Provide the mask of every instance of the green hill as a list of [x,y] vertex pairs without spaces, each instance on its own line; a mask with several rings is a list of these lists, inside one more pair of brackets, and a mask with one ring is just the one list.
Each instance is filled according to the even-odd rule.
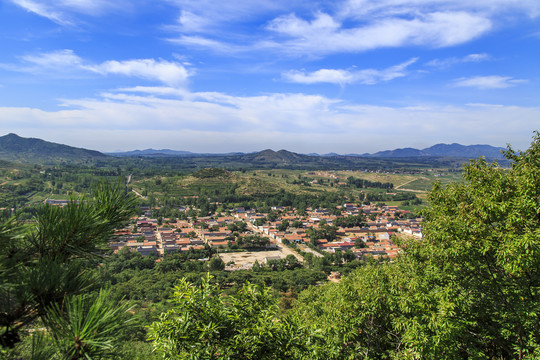
[[66,145],[54,143],[35,138],[25,138],[12,133],[0,137],[0,159],[4,160],[31,163],[37,163],[41,164],[48,163],[71,162],[81,163],[82,162],[92,162],[98,160],[102,160],[110,157],[96,151],[73,147]]

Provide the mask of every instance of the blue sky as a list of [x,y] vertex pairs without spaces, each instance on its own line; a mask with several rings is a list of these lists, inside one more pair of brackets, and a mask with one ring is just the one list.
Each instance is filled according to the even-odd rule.
[[508,142],[518,149],[527,149],[534,131],[540,128],[540,0],[345,0],[341,1],[269,0],[199,1],[177,0],[0,0],[0,134],[13,133],[103,151],[163,148],[201,152],[257,151],[268,148],[304,152],[362,153],[404,147],[424,148],[437,143],[486,144],[504,147]]

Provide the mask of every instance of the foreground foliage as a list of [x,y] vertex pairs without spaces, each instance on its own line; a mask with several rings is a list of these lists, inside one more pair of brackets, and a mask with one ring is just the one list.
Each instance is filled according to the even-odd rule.
[[[235,297],[223,298],[218,288],[206,282],[199,289],[183,281],[175,294],[176,310],[165,315],[153,325],[155,346],[164,352],[166,358],[177,358],[180,353],[193,359],[200,358],[226,359],[230,358],[357,359],[534,359],[540,358],[540,136],[537,132],[530,149],[522,153],[516,153],[509,149],[505,156],[514,162],[509,170],[481,159],[471,162],[465,169],[463,182],[446,186],[436,185],[430,195],[431,207],[425,211],[424,239],[403,242],[404,253],[393,263],[371,263],[359,269],[340,283],[309,288],[301,293],[289,312],[278,319],[265,299],[266,290],[247,287]],[[259,354],[262,344],[272,344]]]
[[[100,357],[111,352],[121,333],[117,330],[123,326],[122,314],[127,310],[122,304],[110,302],[106,293],[92,293],[103,285],[98,281],[95,254],[99,247],[105,245],[113,230],[129,218],[133,212],[133,200],[117,187],[101,184],[91,197],[69,202],[65,208],[45,205],[39,209],[31,224],[18,223],[14,218],[7,219],[0,227],[0,345],[5,355],[28,335],[28,330],[39,333],[43,330],[41,337],[36,335],[33,340],[35,351],[31,352],[33,358],[51,358],[88,359]],[[43,353],[45,346],[51,350]]]
[[430,195],[431,207],[425,211],[424,240],[404,242],[404,253],[395,263],[383,265],[368,265],[340,284],[314,288],[302,293],[293,311],[299,322],[307,325],[311,333],[322,333],[324,341],[319,344],[323,359],[389,358],[456,359],[534,359],[540,356],[540,140],[537,133],[531,148],[522,153],[507,151],[506,156],[513,161],[512,169],[504,169],[480,159],[465,167],[464,181],[444,187],[436,185]]
[[279,308],[269,289],[248,283],[235,295],[228,297],[222,296],[220,287],[212,282],[212,277],[208,276],[200,286],[192,285],[183,278],[175,288],[172,301],[175,307],[161,316],[159,320],[152,325],[151,339],[153,339],[157,351],[162,353],[168,359],[263,359],[290,358],[292,349],[296,348],[300,340],[290,324],[285,320],[278,321]]

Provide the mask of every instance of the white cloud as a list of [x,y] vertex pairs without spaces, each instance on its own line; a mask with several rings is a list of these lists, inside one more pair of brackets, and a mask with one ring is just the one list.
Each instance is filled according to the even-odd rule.
[[283,78],[287,81],[292,82],[305,84],[324,83],[331,83],[338,84],[342,85],[355,82],[355,77],[351,71],[335,69],[321,69],[314,72],[308,73],[293,70],[283,74]]
[[[187,31],[204,31],[215,32],[218,27],[220,31],[223,25],[241,21],[250,21],[264,14],[271,13],[278,11],[284,11],[299,4],[298,3],[285,0],[246,0],[224,1],[204,0],[192,1],[194,0],[167,0],[166,2],[176,5],[180,10],[181,15],[179,19],[180,26],[190,22],[194,21],[199,25],[204,25],[191,28],[189,27],[181,29]],[[312,4],[306,4],[299,7],[312,8]]]
[[458,57],[454,57],[443,59],[436,59],[429,61],[426,65],[439,68],[446,68],[458,64],[462,63],[479,62],[490,60],[491,56],[487,54],[483,53],[477,54],[470,54],[460,58]]
[[359,83],[367,85],[371,85],[401,77],[408,75],[406,69],[410,65],[417,61],[416,57],[405,62],[382,70],[370,69],[357,70],[327,69],[322,69],[308,73],[297,71],[290,71],[282,75],[286,81],[305,84],[324,83],[331,83],[343,85],[353,83]]
[[209,19],[192,13],[188,11],[181,11],[181,14],[178,20],[180,26],[179,30],[183,32],[197,32],[202,31],[209,26],[211,22]]
[[[224,1],[202,0],[195,1],[189,0],[165,0],[165,2],[177,6],[179,14],[176,23],[163,26],[163,28],[175,34],[167,39],[171,42],[185,46],[210,49],[219,53],[234,54],[245,53],[261,47],[257,43],[264,30],[263,26],[253,25],[259,21],[266,21],[267,18],[292,9],[303,8],[312,9],[312,4],[302,4],[303,0],[292,2],[284,0],[246,0]],[[243,31],[249,27],[249,33]],[[243,25],[249,23],[247,28]]]
[[52,5],[60,6],[63,8],[72,10],[81,13],[96,15],[101,14],[107,10],[112,9],[117,9],[123,6],[126,6],[126,2],[122,0],[117,0],[113,1],[107,0],[50,0],[48,1],[44,1]]
[[199,47],[212,49],[212,50],[223,53],[234,53],[243,52],[249,50],[247,46],[238,46],[234,44],[215,40],[199,36],[183,35],[177,38],[169,39],[170,42],[179,44],[183,45]]
[[436,47],[447,47],[467,42],[487,32],[491,27],[491,21],[484,17],[463,12],[435,12],[427,14],[422,14],[409,19],[401,18],[391,18],[375,19],[367,24],[350,28],[338,23],[326,14],[318,14],[313,21],[308,22],[293,15],[278,18],[271,22],[268,29],[289,38],[285,40],[280,44],[275,43],[275,47],[282,47],[284,51],[291,53],[306,54],[314,52],[321,54],[340,52],[359,52],[384,47],[397,47],[409,45],[414,45]]
[[55,8],[48,5],[48,4],[37,1],[29,0],[11,0],[16,4],[28,11],[40,16],[47,18],[52,21],[59,24],[64,25],[71,25],[72,21],[65,15],[60,11]]
[[122,0],[109,1],[107,0],[10,0],[15,4],[34,14],[41,16],[61,25],[74,25],[73,13],[89,15],[95,16],[100,15],[111,9],[119,10],[128,7],[129,3]]
[[113,60],[104,62],[98,65],[86,66],[87,69],[102,74],[116,74],[153,80],[157,80],[162,83],[170,85],[181,85],[185,83],[190,75],[190,72],[182,65],[175,62],[171,62],[163,60],[145,59],[136,59],[132,60],[120,61]]
[[457,79],[453,82],[453,86],[458,87],[471,87],[481,89],[499,89],[511,87],[528,81],[524,79],[515,79],[511,77],[501,76],[493,75],[495,76],[478,76],[466,78],[461,78]]
[[340,10],[340,16],[363,17],[367,15],[386,16],[397,16],[422,11],[463,11],[474,12],[491,15],[500,13],[507,14],[511,12],[517,12],[525,14],[531,17],[536,17],[540,12],[540,3],[535,0],[429,0],[348,0]]
[[0,64],[4,68],[16,71],[35,73],[41,73],[49,75],[56,75],[64,77],[83,72],[90,72],[105,75],[120,75],[145,79],[177,87],[186,85],[188,78],[192,75],[193,71],[188,69],[181,63],[172,61],[149,59],[135,59],[119,61],[115,60],[111,60],[96,64],[87,61],[75,54],[72,50],[65,49],[56,51],[22,56],[23,65]]
[[37,67],[34,69],[52,70],[56,70],[65,71],[66,68],[81,67],[84,61],[70,49],[65,49],[46,53],[42,53],[31,55],[25,55],[20,58],[25,62],[30,63]]
[[480,54],[470,54],[461,59],[464,62],[478,62],[490,59],[490,57],[488,54],[482,53]]
[[[180,34],[174,41],[182,45],[203,47],[226,53],[236,53],[263,50],[298,55],[315,56],[344,52],[361,52],[379,48],[408,46],[439,47],[449,47],[469,42],[506,23],[523,16],[534,18],[540,13],[540,3],[536,0],[370,0],[356,0],[315,3],[306,1],[241,1],[225,2],[170,0],[180,8],[179,26],[169,28]],[[252,32],[248,34],[237,31],[248,23]],[[257,21],[266,22],[266,26],[253,27]]]
[[169,87],[157,86],[153,87],[145,86],[134,86],[136,87],[124,88],[120,88],[115,90],[115,92],[140,93],[153,95],[160,96],[177,96],[175,97],[189,96],[189,92],[184,89],[176,87]]
[[291,14],[274,19],[267,27],[271,30],[281,34],[293,37],[298,37],[313,36],[321,33],[330,34],[340,30],[341,24],[333,19],[330,15],[318,12],[311,22],[299,18],[295,15]]
[[22,61],[18,64],[0,63],[0,68],[5,69],[10,71],[23,72],[34,74],[41,74],[49,77],[53,76],[59,78],[71,78],[80,76],[81,71],[84,67],[85,61],[73,52],[73,50],[66,49],[60,50],[35,54],[30,54],[18,57]]

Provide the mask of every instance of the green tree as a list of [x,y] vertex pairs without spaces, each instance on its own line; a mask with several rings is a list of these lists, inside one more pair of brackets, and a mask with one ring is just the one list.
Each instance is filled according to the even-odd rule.
[[300,220],[294,220],[292,224],[289,226],[296,228],[303,228],[303,222]]
[[351,215],[344,217],[339,217],[335,219],[334,224],[334,225],[344,227],[362,227],[366,226],[366,220],[364,214],[359,214],[361,215]]
[[[19,224],[13,217],[0,225],[0,330],[0,345],[5,349],[14,347],[22,338],[26,329],[31,328],[35,321],[42,320],[48,330],[48,335],[54,339],[56,344],[63,342],[68,335],[61,333],[56,325],[64,315],[66,321],[76,315],[84,321],[92,319],[83,313],[75,315],[68,304],[86,300],[82,294],[98,287],[96,271],[96,253],[100,247],[105,246],[114,229],[127,221],[134,212],[134,199],[128,196],[118,187],[102,184],[95,191],[91,197],[71,201],[64,207],[44,205],[37,212],[32,222],[28,224]],[[100,350],[94,347],[82,354],[72,354],[70,359],[87,358],[100,354]],[[105,309],[110,303],[95,301]],[[96,339],[102,339],[99,331],[94,333]],[[112,343],[115,338],[114,333],[109,333]],[[58,347],[55,351],[63,353],[62,347]],[[94,316],[100,310],[94,307]],[[85,337],[87,342],[92,339]]]
[[[465,168],[463,182],[445,186],[435,185],[429,197],[431,205],[424,213],[426,220],[424,225],[425,239],[408,250],[414,264],[432,280],[427,283],[418,281],[428,292],[433,304],[429,309],[435,326],[418,327],[415,337],[411,336],[411,345],[425,347],[429,352],[443,351],[455,358],[462,356],[475,357],[483,354],[493,358],[534,358],[540,355],[540,216],[540,135],[536,133],[530,148],[524,152],[516,153],[510,148],[505,154],[512,163],[511,169],[503,169],[496,163],[488,163],[483,159],[473,161]],[[421,308],[424,304],[411,301],[411,305]],[[420,340],[426,337],[432,341],[426,342]],[[412,323],[407,320],[404,325]]]
[[183,278],[175,288],[172,300],[174,308],[160,316],[159,321],[152,323],[150,339],[154,342],[155,350],[163,355],[165,359],[281,359],[290,358],[300,341],[300,337],[294,330],[293,324],[286,320],[278,321],[279,308],[269,289],[247,283],[234,296],[224,297],[218,285],[212,283],[212,277],[208,276],[202,282],[201,286],[195,286]]
[[[44,339],[51,338],[54,350],[53,354],[58,354],[60,358],[75,359],[86,359],[110,357],[115,354],[115,348],[119,342],[119,338],[129,325],[132,318],[127,317],[129,309],[127,302],[119,303],[111,299],[109,291],[101,291],[96,294],[84,294],[68,297],[63,304],[54,303],[48,308],[43,320],[50,332],[49,336],[45,335]],[[44,346],[43,341],[40,347]]]
[[210,271],[220,271],[225,269],[225,264],[221,258],[215,254],[209,262],[208,266]]
[[291,315],[297,323],[302,324],[308,328],[305,337],[310,339],[309,350],[302,355],[304,359],[336,360],[347,359],[388,359],[392,353],[396,353],[401,343],[400,333],[393,326],[393,318],[400,313],[395,310],[395,304],[392,300],[392,269],[389,265],[369,264],[359,269],[352,275],[344,278],[340,283],[329,283],[321,287],[311,287],[301,292],[291,311]]
[[392,263],[369,263],[338,284],[329,284],[302,292],[292,311],[298,322],[306,325],[312,340],[312,358],[338,359],[538,359],[540,355],[540,136],[536,132],[531,148],[518,154],[510,149],[504,155],[513,162],[510,169],[501,168],[497,163],[489,163],[482,159],[472,161],[464,169],[463,181],[443,186],[437,183],[428,197],[432,206],[424,210],[423,240],[410,239],[403,242],[403,253]]
[[366,246],[365,241],[358,237],[357,238],[356,237],[354,241],[355,247],[356,248],[365,248]]
[[278,230],[281,231],[286,231],[289,226],[289,221],[286,219],[285,218],[279,226],[278,225]]
[[315,241],[321,239],[325,239],[329,241],[334,241],[337,237],[337,227],[325,224],[324,224],[322,225],[321,225],[317,228],[311,227],[313,228],[308,228],[306,232],[307,236],[313,241]]
[[237,232],[241,233],[246,231],[247,229],[247,225],[245,222],[241,221],[236,221],[238,222],[231,223],[227,225],[228,230],[232,231],[233,232]]
[[356,255],[351,251],[353,250],[347,249],[343,255],[343,259],[347,262],[348,262],[352,261],[356,259]]
[[256,219],[254,224],[257,226],[262,226],[262,225],[266,224],[267,221],[266,217],[261,217]]

